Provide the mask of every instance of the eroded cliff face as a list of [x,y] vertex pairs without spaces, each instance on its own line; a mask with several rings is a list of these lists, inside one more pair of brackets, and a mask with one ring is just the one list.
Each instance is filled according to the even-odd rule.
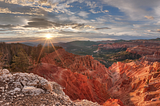
[[110,95],[111,95],[115,98],[119,99],[126,105],[131,106],[129,105],[143,106],[147,106],[160,105],[159,97],[160,98],[159,92],[160,82],[159,83],[160,74],[159,72],[160,64],[159,62],[155,62],[141,61],[142,62],[137,61],[136,62],[126,63],[124,63],[118,62],[112,65],[109,69],[112,74],[113,80],[112,78],[113,86],[109,91]]
[[120,43],[106,44],[99,44],[98,46],[99,48],[97,49],[101,50],[105,50],[116,49],[125,48],[137,46],[137,44],[136,43],[126,42],[124,43]]
[[86,99],[94,102],[98,102],[99,104],[103,104],[106,100],[110,98],[110,96],[107,91],[107,84],[103,83],[102,83],[97,79],[95,79],[87,78],[87,76],[80,74],[76,72],[72,72],[71,70],[67,69],[66,69],[49,64],[45,63],[41,63],[43,64],[37,66],[32,72],[46,78],[47,79],[51,81],[54,81],[61,85],[64,89],[65,94],[69,96],[72,100],[74,100],[81,99],[79,100]]
[[159,47],[160,41],[144,40],[135,40],[133,41],[127,42],[123,42],[108,44],[99,44],[98,47],[99,45],[98,49],[99,53],[101,51],[110,50],[114,50],[114,51],[122,49],[126,49],[126,51],[133,54],[137,54],[142,56],[142,58],[140,59],[153,62],[155,61],[159,61],[160,63],[160,45]]
[[153,46],[138,46],[130,48],[129,48],[125,51],[132,53],[138,54],[143,56],[142,59],[145,60],[154,62],[155,61],[160,61],[160,46],[156,46],[152,45]]
[[118,99],[109,99],[102,105],[105,106],[124,106],[122,102]]
[[159,40],[132,40],[128,41],[123,41],[119,42],[115,43],[117,42],[113,43],[113,42],[109,44],[101,44],[97,45],[99,46],[99,49],[105,50],[114,49],[125,48],[129,48],[139,46],[148,46],[146,47],[150,46],[155,47],[159,46],[160,42]]
[[[72,71],[72,72],[76,72],[86,76],[90,79],[100,79],[99,81],[103,83],[109,82],[108,83],[112,80],[111,79],[110,74],[106,67],[99,62],[100,61],[94,60],[94,58],[93,57],[89,55],[85,56],[81,56],[75,55],[71,53],[66,52],[64,49],[61,49],[57,50],[57,51],[47,55],[43,58],[41,60],[42,63],[46,63],[54,65],[60,67],[66,68]],[[113,83],[111,83],[107,85],[109,86],[107,87],[109,87],[113,86],[111,84]]]
[[[160,62],[149,62],[144,60],[127,63],[118,62],[113,64],[112,66],[107,69],[102,64],[95,60],[90,56],[79,56],[68,53],[62,49],[57,51],[58,55],[54,53],[49,54],[40,61],[44,62],[34,68],[32,72],[48,79],[49,80],[54,81],[61,85],[61,86],[65,88],[64,91],[72,100],[83,99],[92,100],[90,101],[97,102],[100,104],[110,104],[111,101],[117,101],[121,100],[125,105],[130,106],[134,105],[139,106],[147,106],[145,105],[151,106],[155,105],[160,104],[159,99],[160,95],[159,94],[160,85],[159,81],[160,75],[159,75]],[[111,97],[119,100],[109,100],[107,103],[106,101]],[[57,61],[58,57],[61,61]]]

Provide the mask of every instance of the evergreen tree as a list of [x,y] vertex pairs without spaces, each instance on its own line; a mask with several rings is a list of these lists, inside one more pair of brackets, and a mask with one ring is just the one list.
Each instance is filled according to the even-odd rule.
[[6,53],[5,56],[3,52],[0,52],[0,69],[3,69],[6,65],[10,66],[7,64],[6,63],[5,59],[7,55]]
[[14,56],[12,61],[14,62],[11,64],[11,66],[13,71],[27,72],[29,68],[31,65],[30,60],[29,62],[29,58],[25,51],[22,49],[20,49],[17,54],[17,57],[16,55]]
[[3,67],[3,56],[1,52],[0,53],[0,69],[4,68]]
[[37,47],[33,47],[32,51],[31,52],[32,61],[36,63],[38,62],[39,63],[41,58],[44,57],[44,52],[43,47],[40,43]]

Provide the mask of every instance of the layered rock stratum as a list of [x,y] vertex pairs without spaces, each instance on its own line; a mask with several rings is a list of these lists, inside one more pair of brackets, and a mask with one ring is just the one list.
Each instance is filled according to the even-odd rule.
[[143,57],[140,59],[153,62],[155,61],[159,61],[160,63],[160,41],[158,40],[132,40],[134,41],[130,41],[126,42],[127,41],[117,43],[105,44],[99,44],[98,47],[98,51],[114,50],[119,49],[119,50],[122,49],[126,49],[126,51],[130,53],[137,54],[141,55]]
[[159,71],[160,67],[160,63],[158,62],[139,61],[135,61],[137,62],[123,63],[119,62],[115,63],[110,67],[108,69],[112,74],[113,85],[114,85],[109,91],[110,95],[112,95],[114,99],[115,98],[120,99],[125,105],[130,106],[156,106],[160,105],[160,99],[159,101],[160,95],[159,96],[160,90],[160,80],[159,82],[160,77],[160,73]]
[[51,81],[54,81],[61,85],[64,89],[63,91],[73,100],[81,99],[79,100],[85,99],[102,104],[108,99],[110,98],[110,95],[108,93],[106,84],[100,83],[102,82],[97,79],[93,79],[87,78],[87,76],[80,74],[76,72],[72,72],[71,70],[62,68],[61,67],[57,67],[53,65],[44,63],[42,63],[42,64],[36,67],[33,72]]
[[[32,72],[41,76],[51,81],[55,81],[63,87],[64,87],[63,91],[73,100],[77,100],[77,99],[81,100],[85,99],[102,104],[107,106],[118,103],[118,105],[123,104],[127,106],[153,106],[160,105],[160,101],[159,100],[160,96],[159,94],[160,84],[159,80],[160,76],[160,62],[152,62],[144,60],[139,60],[127,63],[120,62],[114,63],[111,67],[107,68],[103,65],[90,56],[79,56],[69,53],[62,49],[57,50],[59,51],[46,55],[41,61],[42,63],[36,66],[32,71]],[[57,60],[59,56],[59,62]],[[115,99],[108,99],[113,98]],[[121,102],[118,101],[123,101]]]

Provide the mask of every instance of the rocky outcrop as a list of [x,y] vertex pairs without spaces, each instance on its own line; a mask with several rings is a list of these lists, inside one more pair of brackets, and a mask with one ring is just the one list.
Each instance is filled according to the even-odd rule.
[[152,62],[156,61],[160,61],[160,46],[135,46],[137,47],[128,48],[126,51],[131,53],[138,54],[143,56],[142,59],[143,60],[152,61]]
[[133,47],[137,45],[138,44],[134,44],[129,42],[130,43],[127,42],[125,43],[120,43],[106,44],[101,44],[97,45],[100,47],[97,49],[104,50],[117,49],[124,48]]
[[117,51],[121,51],[123,48],[123,50],[127,49],[126,51],[130,53],[143,56],[142,59],[148,61],[154,62],[155,61],[160,61],[160,45],[159,47],[160,42],[159,41],[145,40],[132,40],[134,41],[126,42],[122,42],[110,44],[101,44],[97,45],[99,46],[97,51],[99,52],[101,51],[105,51],[112,50],[113,52]]
[[[142,62],[137,61],[136,62],[124,63],[118,62],[113,64],[112,66],[108,68],[111,73],[112,78],[113,86],[109,91],[110,95],[111,95],[115,98],[120,99],[124,104],[125,105],[132,105],[141,106],[145,105],[150,106],[159,104],[160,102],[158,99],[160,97],[159,92],[159,88],[160,84],[159,77],[160,79],[159,72],[160,64],[159,62],[155,62],[141,61]],[[155,100],[157,101],[154,101]]]
[[132,40],[128,41],[124,41],[118,42],[116,44],[116,40],[114,44],[113,42],[108,44],[103,44],[103,41],[102,44],[97,45],[99,46],[99,49],[104,50],[116,49],[125,48],[130,48],[138,46],[150,46],[154,47],[157,46],[155,47],[159,46],[160,42],[159,40]]
[[126,50],[129,52],[134,53],[142,55],[151,55],[155,53],[158,55],[160,54],[160,50],[159,52],[160,46],[135,46],[137,47],[129,48]]
[[98,106],[98,104],[85,100],[86,101],[85,105],[83,102],[79,101],[78,103],[71,101],[69,97],[65,95],[65,94],[62,89],[61,86],[54,82],[50,82],[43,78],[37,75],[30,73],[32,74],[24,73],[19,73],[11,74],[8,70],[4,69],[2,70],[0,70],[0,105],[3,106],[18,106],[23,105],[28,106],[32,105],[36,106],[40,106],[44,105],[49,106],[54,106],[60,105],[60,106],[64,105],[71,106],[81,106],[83,103],[83,106],[89,106],[87,105],[88,103],[92,106]]
[[109,99],[102,105],[105,106],[124,106],[122,102],[118,99]]
[[110,75],[109,71],[107,71],[107,68],[98,61],[96,59],[95,61],[93,57],[89,55],[85,56],[81,56],[75,55],[71,53],[66,52],[64,49],[59,49],[55,52],[51,53],[47,55],[43,58],[41,60],[42,63],[46,63],[61,67],[69,69],[73,72],[77,72],[84,75],[88,77],[88,78],[95,79],[99,78],[102,83],[104,83],[108,82],[110,84],[108,84],[109,86],[107,87],[111,87],[112,86],[110,80],[111,82],[110,78],[109,74]]

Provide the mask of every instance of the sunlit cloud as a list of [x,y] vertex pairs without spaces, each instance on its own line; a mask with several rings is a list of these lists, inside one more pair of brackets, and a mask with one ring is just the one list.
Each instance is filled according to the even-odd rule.
[[81,11],[77,14],[80,16],[84,18],[87,18],[89,13],[88,13],[84,11]]
[[145,18],[153,20],[155,18],[152,16],[145,16]]
[[[85,40],[90,39],[94,40],[103,39],[117,39],[121,38],[126,39],[131,39],[138,38],[153,37],[157,37],[160,31],[159,30],[160,21],[159,17],[160,15],[159,11],[160,7],[159,5],[160,1],[158,0],[150,1],[152,0],[127,0],[129,1],[123,0],[118,1],[116,0],[98,0],[100,1],[94,0],[22,0],[24,1],[16,0],[0,0],[0,34],[1,34],[0,38],[12,38],[10,37],[17,38],[22,37],[22,39],[27,37],[31,38],[33,37],[36,39],[43,37],[48,33],[54,35],[54,40],[52,40],[56,42],[61,41],[66,41],[79,39],[83,39]],[[24,39],[20,41],[25,41]]]
[[160,29],[157,29],[157,32],[160,32]]

